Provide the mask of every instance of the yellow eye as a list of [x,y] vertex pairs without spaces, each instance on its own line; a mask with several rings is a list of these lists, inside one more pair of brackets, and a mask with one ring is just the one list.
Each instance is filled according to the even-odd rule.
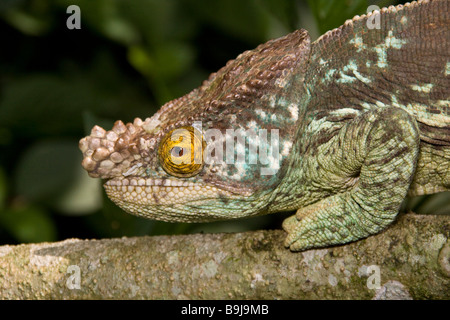
[[206,146],[203,140],[200,132],[192,127],[181,127],[173,130],[166,134],[160,143],[158,152],[160,162],[164,170],[170,175],[178,177],[190,177],[199,173],[203,165],[203,151]]

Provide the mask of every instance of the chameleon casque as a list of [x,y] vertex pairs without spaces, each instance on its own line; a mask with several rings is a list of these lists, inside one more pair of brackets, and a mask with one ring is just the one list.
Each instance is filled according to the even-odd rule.
[[[89,136],[79,140],[84,157],[82,165],[92,177],[105,179],[104,187],[108,196],[125,211],[143,217],[172,222],[203,222],[245,217],[297,209],[296,214],[284,220],[283,227],[288,234],[284,245],[294,251],[350,242],[379,232],[393,222],[406,195],[421,195],[450,190],[450,53],[448,45],[450,37],[450,3],[446,0],[428,0],[386,8],[346,21],[344,25],[328,32],[312,43],[306,30],[297,30],[281,38],[270,41],[240,55],[214,74],[198,88],[186,95],[163,105],[153,117],[126,124],[118,120],[109,132],[96,125]],[[367,21],[379,17],[379,28],[369,28]],[[257,134],[244,135],[244,142],[237,133],[245,131]],[[266,129],[267,136],[258,134]]]

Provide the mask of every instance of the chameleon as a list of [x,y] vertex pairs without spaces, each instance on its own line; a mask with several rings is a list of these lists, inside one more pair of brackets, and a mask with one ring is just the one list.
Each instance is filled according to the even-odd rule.
[[109,131],[97,126],[93,127],[90,135],[80,140],[79,146],[83,154],[82,166],[91,177],[104,179],[105,190],[109,198],[126,212],[142,217],[171,222],[205,222],[246,217],[285,211],[296,211],[281,224],[287,235],[284,245],[293,252],[348,243],[379,233],[395,221],[404,197],[450,191],[450,53],[448,45],[450,37],[450,2],[446,0],[423,0],[374,11],[348,20],[341,27],[328,31],[313,42],[306,30],[300,29],[280,38],[271,40],[239,55],[189,93],[165,104],[152,116],[125,124],[119,119]]

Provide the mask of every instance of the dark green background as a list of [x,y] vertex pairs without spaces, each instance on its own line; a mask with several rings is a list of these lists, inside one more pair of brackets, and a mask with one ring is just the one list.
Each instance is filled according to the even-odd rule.
[[[105,196],[99,180],[89,178],[80,166],[81,154],[78,149],[78,140],[89,132],[94,123],[109,129],[115,120],[131,121],[136,117],[145,118],[152,115],[163,103],[180,96],[199,86],[204,79],[240,53],[272,38],[281,36],[301,27],[309,30],[313,39],[357,14],[364,14],[369,4],[388,5],[393,1],[365,1],[223,0],[29,0],[0,0],[0,244],[9,243],[52,241],[71,237],[92,238],[197,232],[238,231],[262,228],[279,228],[285,214],[267,216],[233,222],[191,225],[155,222],[126,214],[110,202]],[[416,199],[406,205],[416,211],[449,213],[450,209],[449,196],[445,195]],[[77,4],[81,10],[81,30],[70,30],[66,28],[67,6]]]

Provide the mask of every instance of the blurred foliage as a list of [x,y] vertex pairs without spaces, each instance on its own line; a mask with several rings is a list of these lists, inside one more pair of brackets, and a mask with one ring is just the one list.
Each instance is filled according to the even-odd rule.
[[[370,3],[364,0],[307,1],[281,0],[1,0],[0,5],[0,34],[3,44],[0,53],[0,243],[11,243],[53,241],[70,237],[88,238],[196,232],[237,231],[261,228],[279,228],[284,215],[275,215],[230,222],[191,225],[185,224],[171,224],[147,220],[126,214],[107,199],[98,180],[89,178],[80,166],[81,154],[78,149],[78,139],[89,133],[94,123],[110,129],[115,120],[132,121],[134,117],[146,118],[155,112],[161,104],[184,94],[196,87],[213,72],[243,51],[252,48],[268,39],[281,36],[301,27],[319,34],[338,26],[356,14],[363,14]],[[405,205],[409,209],[421,208],[425,211],[438,209],[445,213],[450,211],[448,199],[441,198],[420,198]],[[67,13],[68,6],[76,4],[81,8],[81,29],[69,30],[65,24],[72,12]],[[390,5],[391,1],[377,1],[379,6]]]
[[390,0],[376,1],[361,1],[343,0],[339,1],[319,0],[308,0],[309,5],[317,23],[319,29],[319,33],[322,34],[329,30],[336,28],[345,22],[345,20],[349,19],[357,15],[365,14],[369,5],[375,5],[381,8],[394,4],[394,2]]

